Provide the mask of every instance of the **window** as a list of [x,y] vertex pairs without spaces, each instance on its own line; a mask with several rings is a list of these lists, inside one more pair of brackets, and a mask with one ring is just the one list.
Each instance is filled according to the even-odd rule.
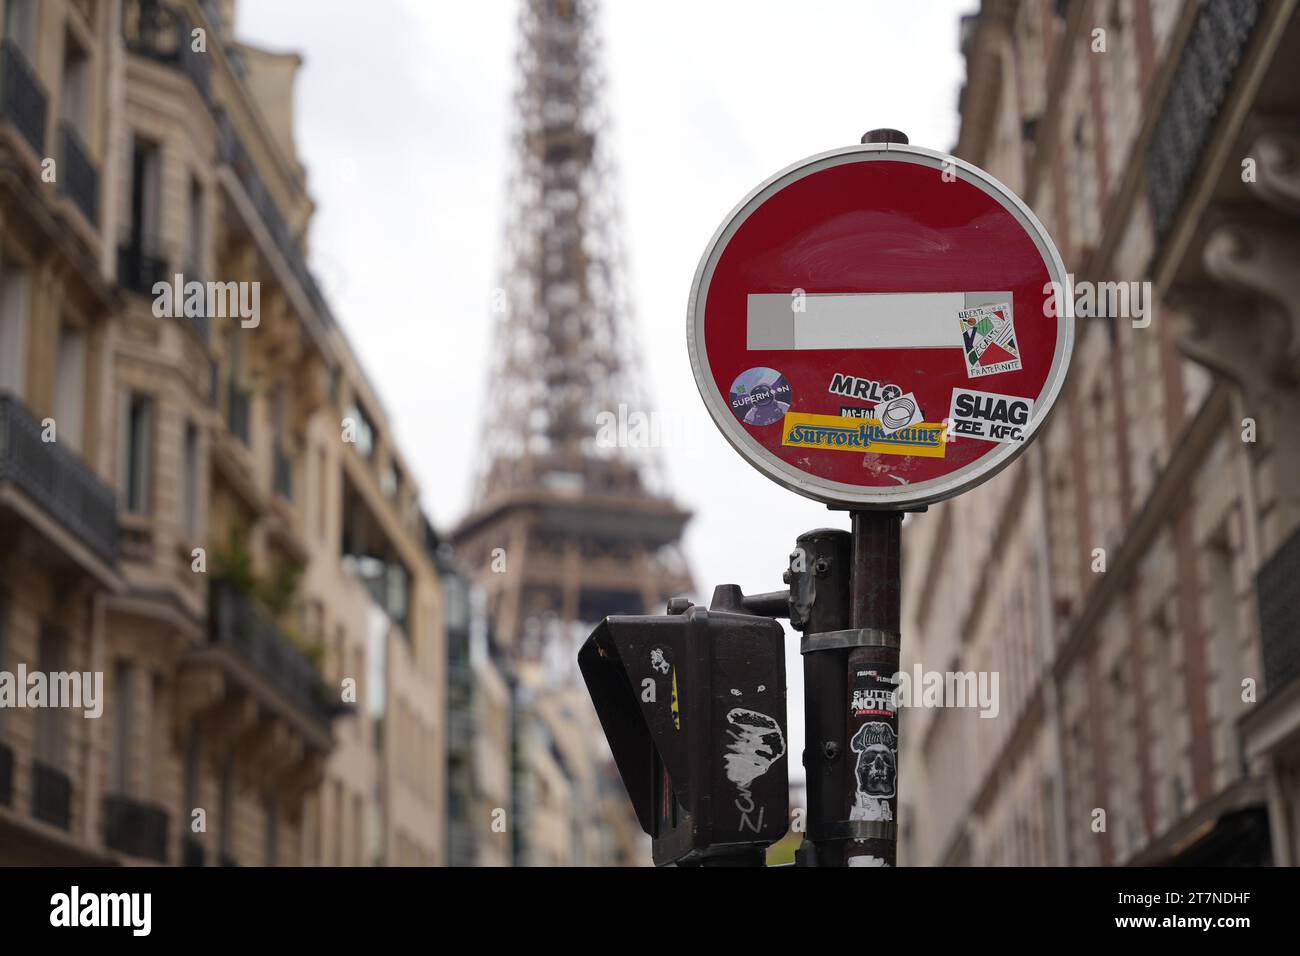
[[188,536],[195,538],[199,533],[199,480],[200,466],[199,429],[191,422],[187,422],[184,437],[182,486],[181,493],[182,510],[181,517],[183,529]]
[[233,829],[234,825],[235,777],[235,761],[232,754],[227,760],[221,779],[219,803],[219,846],[222,865],[233,861],[234,839]]
[[132,740],[133,676],[130,661],[120,660],[114,664],[113,685],[115,692],[115,706],[109,783],[111,791],[118,794],[130,794],[130,776],[131,746]]
[[64,59],[62,81],[61,118],[76,131],[83,140],[87,138],[89,121],[90,79],[90,67],[88,55],[70,34],[65,36]]
[[383,494],[390,499],[397,499],[402,485],[401,474],[391,461],[385,468],[381,475],[380,483]]
[[196,178],[190,177],[188,230],[185,268],[188,279],[203,281],[206,263],[205,250],[206,223],[203,186]]
[[341,782],[336,781],[334,787],[334,808],[335,812],[334,829],[334,866],[344,866],[343,849],[346,831],[345,818],[346,814],[344,789]]
[[[10,605],[9,593],[4,587],[0,585],[0,670],[13,672],[14,668],[9,659],[8,632],[9,627]],[[7,708],[0,708],[0,729],[4,726]],[[0,741],[4,734],[0,733]]]
[[[46,766],[62,769],[64,762],[64,707],[47,706],[36,710],[35,745],[35,758]],[[38,643],[37,660],[37,669],[47,675],[65,671],[66,667],[68,641],[66,633],[62,628],[46,624],[42,626]]]
[[355,401],[348,408],[345,417],[351,419],[355,426],[355,446],[358,452],[364,457],[369,458],[374,450],[374,430],[369,418]]
[[26,55],[29,61],[35,60],[37,0],[8,0],[5,11],[4,35],[8,39],[12,39]]
[[86,337],[82,329],[62,322],[59,331],[56,366],[56,391],[54,408],[56,425],[56,436],[58,441],[78,450],[82,448],[85,395]]
[[317,494],[316,505],[316,521],[318,538],[324,539],[327,532],[328,506],[330,489],[329,482],[328,460],[324,448],[318,448],[316,452],[317,472],[316,490]]
[[284,385],[276,386],[272,403],[273,431],[276,446],[283,449],[285,445],[288,431],[289,412],[288,390]]
[[158,240],[159,230],[161,164],[161,150],[158,144],[145,138],[136,136],[133,143],[132,164],[130,243],[135,249],[153,250]]
[[405,631],[408,627],[409,589],[409,575],[404,566],[394,561],[385,566],[385,582],[384,607],[389,617]]
[[25,370],[27,318],[29,306],[29,287],[27,270],[18,263],[5,260],[0,265],[0,392],[9,391],[21,397],[25,387]]
[[1209,683],[1210,709],[1214,725],[1212,750],[1217,762],[1218,786],[1225,786],[1244,774],[1236,730],[1236,720],[1244,706],[1242,698],[1243,658],[1241,648],[1236,587],[1236,564],[1226,524],[1209,542],[1205,556],[1210,610],[1208,650],[1212,677]]
[[1182,707],[1182,673],[1176,643],[1177,637],[1170,623],[1172,615],[1167,607],[1159,607],[1149,619],[1150,649],[1150,676],[1146,686],[1163,689],[1151,697],[1153,739],[1152,751],[1157,799],[1157,832],[1162,831],[1185,812],[1183,777],[1185,746],[1185,713]]
[[232,325],[227,335],[227,345],[226,352],[229,376],[233,383],[242,383],[242,342],[237,327]]
[[132,392],[127,398],[126,403],[124,445],[122,459],[122,486],[125,490],[126,508],[131,514],[148,514],[151,510],[152,484],[152,442],[154,403],[151,397]]
[[275,794],[270,794],[265,799],[266,851],[266,865],[273,867],[278,865],[279,847],[279,802]]
[[194,835],[191,828],[193,820],[193,810],[201,805],[202,738],[200,720],[196,718],[192,721],[186,749],[184,768],[184,801],[181,818],[182,831],[188,839],[193,839]]
[[359,866],[365,865],[365,849],[366,825],[363,800],[360,795],[353,795],[352,829],[353,843],[353,866]]

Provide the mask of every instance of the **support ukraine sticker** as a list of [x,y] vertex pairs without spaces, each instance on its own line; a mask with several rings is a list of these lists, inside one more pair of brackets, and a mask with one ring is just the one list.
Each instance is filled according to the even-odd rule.
[[879,420],[807,413],[787,413],[784,418],[782,444],[786,446],[825,449],[860,453],[942,458],[946,455],[945,424],[921,422],[888,433]]

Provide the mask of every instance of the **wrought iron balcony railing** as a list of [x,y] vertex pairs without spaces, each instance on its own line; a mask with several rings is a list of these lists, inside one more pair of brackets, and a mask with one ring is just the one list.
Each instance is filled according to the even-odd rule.
[[0,117],[14,125],[28,142],[39,157],[45,157],[45,147],[47,112],[47,96],[22,50],[9,38],[0,41]]
[[1235,78],[1241,59],[1265,0],[1203,0],[1188,42],[1183,51],[1147,150],[1146,158],[1148,193],[1157,236],[1162,242],[1175,222],[1185,194],[1197,170],[1222,105]]
[[10,393],[0,393],[0,484],[10,481],[103,560],[114,564],[118,555],[118,527],[116,495],[112,488],[99,479],[78,455],[58,443],[43,441],[41,424],[22,402]]
[[118,281],[125,289],[141,295],[152,296],[154,287],[159,282],[167,282],[171,280],[169,262],[148,241],[133,239],[118,247]]
[[328,325],[334,324],[334,317],[284,217],[261,177],[227,113],[217,110],[218,138],[218,159],[223,164],[229,166],[247,194],[274,243],[284,257],[321,321]]
[[70,829],[72,787],[70,777],[61,770],[38,761],[32,761],[32,815],[39,820],[65,830]]
[[59,125],[59,145],[60,161],[58,177],[61,187],[91,224],[98,226],[98,199],[99,173],[77,131],[71,123],[65,120]]
[[108,847],[134,857],[165,863],[167,856],[168,815],[165,809],[137,801],[127,796],[111,794],[104,798],[105,830],[105,842]]
[[211,62],[207,53],[194,51],[192,33],[194,26],[184,11],[157,0],[125,0],[122,9],[122,31],[127,50],[168,65],[185,73],[192,81],[205,101],[211,104]]
[[210,643],[232,648],[287,700],[326,726],[339,709],[330,703],[327,690],[316,668],[279,630],[271,619],[247,596],[243,594],[228,580],[219,578],[212,581],[210,588],[209,630]]

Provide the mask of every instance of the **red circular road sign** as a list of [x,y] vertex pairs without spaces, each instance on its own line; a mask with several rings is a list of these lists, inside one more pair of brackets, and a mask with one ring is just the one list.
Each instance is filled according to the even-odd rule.
[[688,312],[688,345],[696,382],[715,422],[734,447],[759,470],[787,488],[824,502],[861,507],[899,508],[947,499],[992,476],[1020,453],[1044,422],[1064,382],[1073,343],[1073,321],[1060,254],[1039,221],[1013,193],[982,170],[944,154],[908,145],[867,143],[810,157],[762,183],[728,216],[706,249],[694,279]]

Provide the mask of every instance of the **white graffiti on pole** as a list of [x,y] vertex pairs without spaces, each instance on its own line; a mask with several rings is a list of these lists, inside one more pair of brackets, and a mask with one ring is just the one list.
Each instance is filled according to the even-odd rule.
[[[757,808],[750,792],[753,781],[763,774],[786,753],[785,741],[778,722],[768,715],[742,708],[734,708],[725,715],[729,726],[727,733],[730,738],[724,757],[727,779],[737,787],[736,807],[740,814],[740,830],[750,829],[756,833],[761,831],[766,807]],[[757,823],[749,816],[757,810]]]

